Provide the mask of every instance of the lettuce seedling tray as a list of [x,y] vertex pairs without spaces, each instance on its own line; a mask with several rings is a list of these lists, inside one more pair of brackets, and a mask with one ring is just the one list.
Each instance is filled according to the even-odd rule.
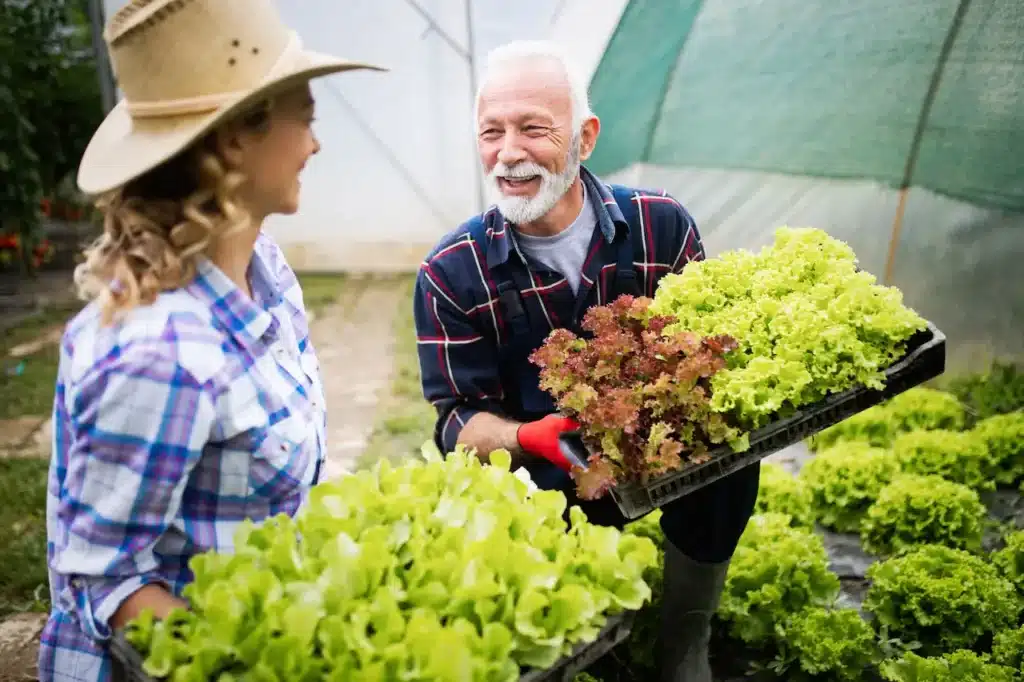
[[[826,397],[823,401],[800,409],[790,416],[750,433],[750,448],[737,453],[727,446],[716,448],[707,462],[687,465],[681,469],[648,481],[646,485],[635,483],[623,483],[611,489],[610,493],[624,516],[633,520],[752,464],[788,446],[803,440],[854,415],[938,376],[945,371],[946,336],[929,322],[927,328],[913,336],[907,344],[907,352],[884,372],[884,389],[876,390],[860,386]],[[560,435],[560,445],[563,453],[570,461],[585,462],[589,456],[578,431]]]
[[112,682],[154,682],[153,678],[149,677],[143,670],[143,657],[128,641],[123,630],[116,630],[109,644],[109,650],[113,660],[112,671]]
[[[575,675],[589,666],[627,638],[631,631],[635,620],[636,611],[628,611],[607,618],[606,624],[593,642],[578,644],[571,653],[563,657],[550,668],[526,670],[520,677],[520,682],[571,682]],[[143,671],[143,657],[127,640],[123,631],[117,631],[110,643],[110,652],[114,663],[113,667],[112,682],[157,682]]]
[[628,637],[635,621],[636,611],[629,611],[608,618],[604,627],[594,642],[578,644],[569,655],[563,657],[552,667],[544,669],[528,670],[520,678],[520,682],[571,682],[577,674],[591,665]]

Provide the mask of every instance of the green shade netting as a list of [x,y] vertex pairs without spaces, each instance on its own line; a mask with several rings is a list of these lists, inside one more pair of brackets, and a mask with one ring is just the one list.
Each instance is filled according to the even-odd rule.
[[[590,167],[605,174],[639,162],[671,166],[757,170],[809,176],[865,178],[896,186],[902,184],[919,126],[923,123],[911,184],[984,205],[1024,211],[1024,0],[916,1],[864,0],[854,3],[819,0],[632,0],[625,9],[591,84],[592,105],[604,125]],[[929,88],[939,74],[930,110],[926,106]],[[943,45],[952,34],[951,48],[943,62]]]

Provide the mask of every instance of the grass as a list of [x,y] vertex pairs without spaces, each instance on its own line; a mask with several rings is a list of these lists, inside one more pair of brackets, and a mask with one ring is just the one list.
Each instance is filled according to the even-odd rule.
[[59,307],[46,310],[26,320],[16,327],[5,332],[5,337],[0,346],[0,420],[26,416],[45,416],[51,412],[59,355],[59,344],[50,344],[32,355],[22,358],[11,358],[8,351],[17,345],[34,340],[54,327],[65,323],[77,309],[66,307]]
[[[23,611],[44,611],[48,609],[45,506],[49,459],[29,458],[0,458],[0,587],[0,617]],[[71,307],[58,307],[41,312],[6,332],[0,347],[0,419],[28,416],[44,417],[51,412],[59,353],[59,344],[51,344],[24,358],[11,358],[8,353],[14,346],[35,340],[57,326],[63,325],[76,309]]]
[[[10,358],[7,352],[16,345],[34,340],[55,326],[63,324],[78,309],[73,307],[61,307],[47,310],[26,320],[15,328],[5,332],[3,341],[0,345],[0,420],[28,416],[45,416],[51,412],[59,355],[58,344],[52,344],[25,358]],[[307,307],[319,316],[325,308],[338,299],[346,280],[344,275],[315,274],[299,276]]]
[[347,277],[343,274],[300,274],[298,278],[303,291],[304,302],[307,309],[316,316],[320,316],[326,307],[335,302],[339,297],[346,282]]
[[[367,448],[356,466],[361,467],[371,466],[377,458],[385,457],[395,464],[417,454],[424,442],[432,438],[436,413],[432,406],[424,399],[421,388],[414,321],[410,312],[402,311],[395,318],[393,333],[395,341],[394,356],[394,374],[388,395],[383,398],[378,409],[380,416],[372,431]],[[411,300],[415,278],[409,276],[403,284],[403,300]]]
[[0,459],[0,533],[0,595],[0,618],[13,612],[26,611],[44,611],[48,609],[45,508],[46,486],[49,461],[37,459]]
[[[58,325],[63,324],[78,309],[74,307],[60,307],[46,310],[26,320],[16,327],[5,332],[3,341],[0,345],[0,420],[26,416],[46,416],[51,411],[59,354],[58,344],[52,344],[25,358],[11,358],[8,354],[10,349],[19,344],[31,341]],[[339,298],[346,281],[345,275],[313,274],[299,276],[307,307],[319,316],[325,308]]]

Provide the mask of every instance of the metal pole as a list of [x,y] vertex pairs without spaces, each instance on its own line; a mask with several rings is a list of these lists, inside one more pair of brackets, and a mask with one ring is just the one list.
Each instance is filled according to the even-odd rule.
[[[473,117],[476,108],[477,88],[477,82],[473,16],[471,4],[473,0],[465,0],[465,7],[467,38],[466,60],[468,64],[471,106],[470,111]],[[483,179],[483,170],[478,158],[474,164],[476,168],[476,179],[478,203],[478,211],[482,212],[487,208]],[[473,130],[477,124],[473,120]]]
[[96,63],[97,73],[99,80],[101,102],[105,113],[109,113],[116,103],[116,88],[103,37],[105,20],[102,0],[87,0],[90,23],[92,45]]
[[428,32],[432,30],[438,34],[452,49],[464,59],[471,60],[471,48],[467,53],[467,50],[462,48],[434,19],[432,15],[414,0],[405,0],[407,4],[419,14],[428,24]]

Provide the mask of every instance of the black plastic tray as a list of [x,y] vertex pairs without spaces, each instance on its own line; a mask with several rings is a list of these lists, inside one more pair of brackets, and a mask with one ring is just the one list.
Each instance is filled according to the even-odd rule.
[[520,682],[571,682],[573,678],[627,638],[631,632],[637,612],[631,611],[609,617],[606,624],[594,642],[578,644],[570,655],[565,656],[549,668],[526,671],[520,678]]
[[143,670],[143,657],[127,640],[123,630],[118,630],[110,640],[109,649],[113,660],[112,673],[112,682],[154,682],[153,678],[149,677]]
[[[577,673],[588,667],[594,662],[627,638],[631,631],[635,620],[636,611],[628,611],[608,618],[598,637],[593,642],[578,644],[570,654],[563,657],[550,668],[525,671],[520,678],[520,682],[570,682]],[[139,652],[127,641],[123,631],[118,631],[110,641],[110,652],[114,662],[113,669],[112,682],[156,682],[143,671],[143,659]]]
[[[914,335],[908,343],[908,352],[885,371],[885,388],[880,390],[857,387],[827,397],[821,402],[801,409],[791,416],[750,433],[750,448],[742,452],[734,452],[726,445],[711,452],[711,459],[703,464],[693,464],[650,481],[645,486],[638,483],[625,483],[611,489],[611,495],[624,516],[633,520],[754,463],[788,446],[803,440],[854,415],[938,376],[944,372],[946,357],[946,336],[929,322],[927,329]],[[585,461],[589,455],[578,433],[566,433],[559,438],[563,454],[571,460]]]

